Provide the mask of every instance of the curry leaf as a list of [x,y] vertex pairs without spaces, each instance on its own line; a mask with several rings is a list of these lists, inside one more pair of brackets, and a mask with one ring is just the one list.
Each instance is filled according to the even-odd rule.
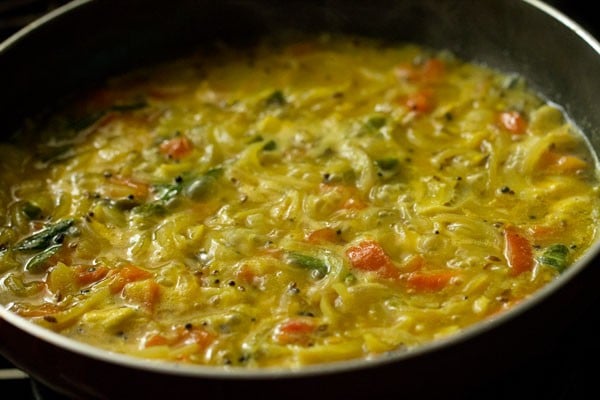
[[287,255],[287,260],[289,264],[294,265],[314,271],[319,278],[325,276],[329,272],[329,268],[326,262],[322,259],[307,255],[295,252],[289,252]]
[[568,259],[569,251],[568,247],[562,244],[556,244],[549,246],[543,254],[539,259],[541,263],[552,267],[556,269],[560,272],[564,271],[568,264]]
[[16,244],[15,249],[21,251],[40,250],[45,249],[56,243],[56,239],[67,231],[73,224],[74,220],[70,219],[66,219],[60,221],[41,230],[25,238]]
[[29,271],[36,272],[40,271],[47,260],[58,252],[62,246],[62,244],[57,244],[50,246],[45,249],[39,253],[30,258],[25,265],[25,269]]

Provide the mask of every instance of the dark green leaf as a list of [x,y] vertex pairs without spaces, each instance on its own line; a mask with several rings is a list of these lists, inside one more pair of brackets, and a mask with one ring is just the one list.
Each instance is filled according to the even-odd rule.
[[41,208],[29,202],[25,202],[22,206],[22,210],[25,215],[31,220],[38,218],[41,214],[42,212]]
[[143,216],[162,216],[166,214],[167,210],[166,206],[161,202],[155,201],[149,203],[143,204],[133,208],[132,212],[139,214]]
[[556,269],[561,273],[568,265],[568,259],[569,251],[568,247],[562,244],[555,244],[548,247],[543,254],[539,259],[541,263],[552,267]]
[[282,91],[281,90],[277,90],[273,92],[266,98],[265,103],[269,106],[281,106],[286,105],[287,101]]
[[55,244],[55,239],[67,232],[67,231],[73,224],[75,220],[69,219],[62,220],[39,231],[29,236],[17,243],[15,249],[21,251],[40,250],[48,248],[50,245]]
[[250,144],[260,142],[264,140],[264,139],[261,135],[258,135],[254,136],[246,143]]
[[157,194],[156,197],[158,201],[164,202],[168,202],[174,198],[182,191],[183,187],[182,183],[176,183],[174,184],[165,184],[155,185],[154,188]]
[[208,171],[204,174],[191,182],[185,189],[185,194],[189,197],[195,200],[199,200],[203,199],[210,194],[219,178],[223,175],[223,168],[216,168]]
[[399,162],[397,158],[383,158],[385,159],[380,159],[375,161],[377,165],[381,170],[388,171],[392,170],[396,168]]
[[365,124],[367,128],[371,129],[372,130],[377,130],[381,128],[386,125],[386,120],[384,117],[378,116],[375,116],[368,118]]
[[274,140],[270,140],[264,144],[262,148],[262,150],[268,151],[272,151],[276,149],[277,148],[277,144],[276,143]]
[[30,258],[25,265],[25,269],[29,271],[35,272],[39,272],[43,267],[47,260],[58,252],[62,246],[62,244],[55,244],[49,247],[48,247],[39,253]]
[[121,198],[123,199],[113,200],[111,203],[112,206],[119,210],[123,211],[127,211],[132,209],[140,205],[140,202],[138,201],[134,198]]
[[329,268],[326,262],[322,259],[307,255],[295,252],[289,252],[287,255],[287,259],[288,263],[297,266],[308,269],[314,271],[318,274],[318,277],[323,277],[329,272]]

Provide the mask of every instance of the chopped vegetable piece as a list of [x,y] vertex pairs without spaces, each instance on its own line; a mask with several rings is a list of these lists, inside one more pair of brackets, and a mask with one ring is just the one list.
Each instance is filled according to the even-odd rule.
[[274,341],[280,344],[296,344],[306,346],[310,344],[311,338],[311,334],[315,332],[316,328],[314,321],[309,318],[293,318],[283,322],[277,326],[273,335]]
[[364,271],[374,271],[379,275],[386,278],[396,279],[399,278],[399,271],[392,260],[387,254],[378,242],[371,240],[365,240],[346,249],[346,254],[353,268]]
[[38,218],[41,214],[42,212],[41,208],[29,202],[25,202],[22,207],[22,210],[25,215],[31,220]]
[[282,106],[288,103],[285,97],[285,96],[281,90],[276,90],[273,92],[266,98],[265,102],[267,106]]
[[110,271],[107,267],[100,265],[96,266],[80,265],[77,266],[73,267],[75,273],[75,277],[78,284],[82,286],[86,286],[99,281],[106,277]]
[[533,252],[532,247],[530,242],[518,228],[510,226],[504,230],[505,244],[505,256],[513,274],[516,275],[532,270],[534,265]]
[[543,172],[548,172],[562,174],[574,173],[588,168],[588,164],[586,161],[575,155],[569,154],[563,154],[549,149],[543,153],[537,166]]
[[211,194],[215,184],[219,178],[223,175],[223,168],[216,168],[208,171],[206,173],[189,183],[185,189],[185,194],[194,200],[201,200],[205,198],[210,194]]
[[191,153],[193,148],[193,144],[186,136],[182,135],[178,135],[170,139],[166,140],[161,143],[159,148],[161,153],[167,156],[172,159],[176,160],[180,160],[186,157]]
[[502,127],[512,133],[517,134],[521,134],[525,133],[527,128],[527,124],[522,114],[517,111],[507,111],[500,113],[499,118]]
[[112,198],[126,197],[132,195],[137,199],[143,199],[147,197],[150,190],[149,185],[145,182],[140,181],[130,176],[110,175],[109,182],[113,185],[108,190],[108,196]]
[[163,216],[167,214],[167,209],[165,205],[160,201],[156,201],[148,203],[142,204],[131,209],[133,213],[139,214],[143,216]]
[[569,251],[568,247],[563,244],[555,244],[548,247],[543,254],[539,259],[541,263],[552,267],[561,272],[565,270],[568,265],[568,261]]
[[267,151],[272,151],[276,149],[277,147],[277,145],[275,141],[274,140],[270,140],[264,144],[262,148],[262,150]]
[[128,283],[137,281],[147,279],[153,276],[152,273],[135,266],[131,265],[126,265],[122,267],[111,271],[107,276],[112,277],[112,281],[109,286],[112,293],[117,293],[121,291]]
[[38,281],[24,282],[22,278],[14,274],[10,274],[4,279],[3,283],[12,293],[18,297],[23,297],[36,295],[46,288],[46,286],[43,281]]
[[160,295],[160,286],[155,282],[149,279],[138,282],[131,282],[123,288],[123,298],[130,302],[140,305],[149,311],[153,311]]
[[62,246],[62,244],[56,244],[50,246],[46,248],[29,259],[25,265],[25,269],[29,271],[36,272],[40,272],[48,260],[53,256],[58,253]]
[[56,244],[56,241],[74,224],[74,220],[70,219],[66,219],[58,222],[45,228],[22,240],[16,244],[15,249],[20,251],[43,250],[54,244]]
[[447,270],[441,270],[439,271],[417,271],[403,274],[402,278],[405,279],[409,288],[419,291],[439,291],[448,285],[452,278],[456,276],[456,272]]
[[29,306],[21,307],[17,307],[14,311],[19,315],[25,317],[39,317],[48,316],[52,314],[55,314],[61,311],[60,307],[54,304],[50,303],[45,303],[39,306],[35,306],[27,307]]
[[392,264],[392,260],[390,258],[385,252],[379,243],[371,240],[365,240],[356,245],[350,247],[346,250],[346,254],[350,260],[353,267],[360,270],[367,271],[375,271],[387,269]]
[[340,237],[339,233],[335,229],[329,228],[322,228],[311,232],[307,237],[308,241],[315,244],[324,243],[335,243],[339,241]]
[[405,101],[405,104],[408,109],[417,113],[422,114],[430,112],[433,109],[434,103],[432,91],[424,89],[411,94]]
[[322,277],[326,275],[329,271],[329,267],[325,261],[319,258],[314,257],[307,255],[295,252],[289,252],[287,255],[287,259],[288,263],[302,267],[313,271],[316,273],[316,277]]
[[386,158],[382,159],[379,159],[375,161],[377,165],[381,170],[388,171],[395,169],[398,166],[399,162],[397,158]]
[[446,70],[445,62],[438,58],[433,57],[427,59],[422,65],[420,69],[421,75],[421,79],[426,82],[435,82],[440,80],[444,77]]
[[368,118],[365,124],[366,127],[371,130],[377,130],[385,126],[386,124],[386,118],[381,116],[375,116]]

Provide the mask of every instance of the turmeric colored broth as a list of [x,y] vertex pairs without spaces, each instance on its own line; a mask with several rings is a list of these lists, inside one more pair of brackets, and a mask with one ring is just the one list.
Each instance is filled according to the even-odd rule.
[[408,44],[385,44],[365,39],[325,36],[299,41],[265,41],[245,51],[223,45],[184,59],[117,77],[52,114],[31,120],[12,142],[0,145],[0,304],[46,328],[108,350],[145,358],[218,366],[291,367],[373,356],[391,351],[411,349],[449,335],[510,309],[566,271],[595,242],[599,205],[597,162],[585,139],[560,108],[532,91],[522,78],[458,59],[451,53]]

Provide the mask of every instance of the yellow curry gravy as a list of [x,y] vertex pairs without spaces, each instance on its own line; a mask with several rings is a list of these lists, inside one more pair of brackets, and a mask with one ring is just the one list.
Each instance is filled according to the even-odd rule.
[[374,356],[392,351],[408,350],[455,333],[512,308],[567,270],[596,239],[599,207],[597,162],[584,138],[560,108],[535,93],[521,77],[459,59],[451,53],[408,44],[385,44],[366,39],[324,36],[292,41],[265,40],[246,50],[222,45],[180,60],[116,77],[55,111],[29,121],[10,143],[0,144],[0,303],[15,313],[73,339],[115,352],[145,358],[216,366],[289,367]]

